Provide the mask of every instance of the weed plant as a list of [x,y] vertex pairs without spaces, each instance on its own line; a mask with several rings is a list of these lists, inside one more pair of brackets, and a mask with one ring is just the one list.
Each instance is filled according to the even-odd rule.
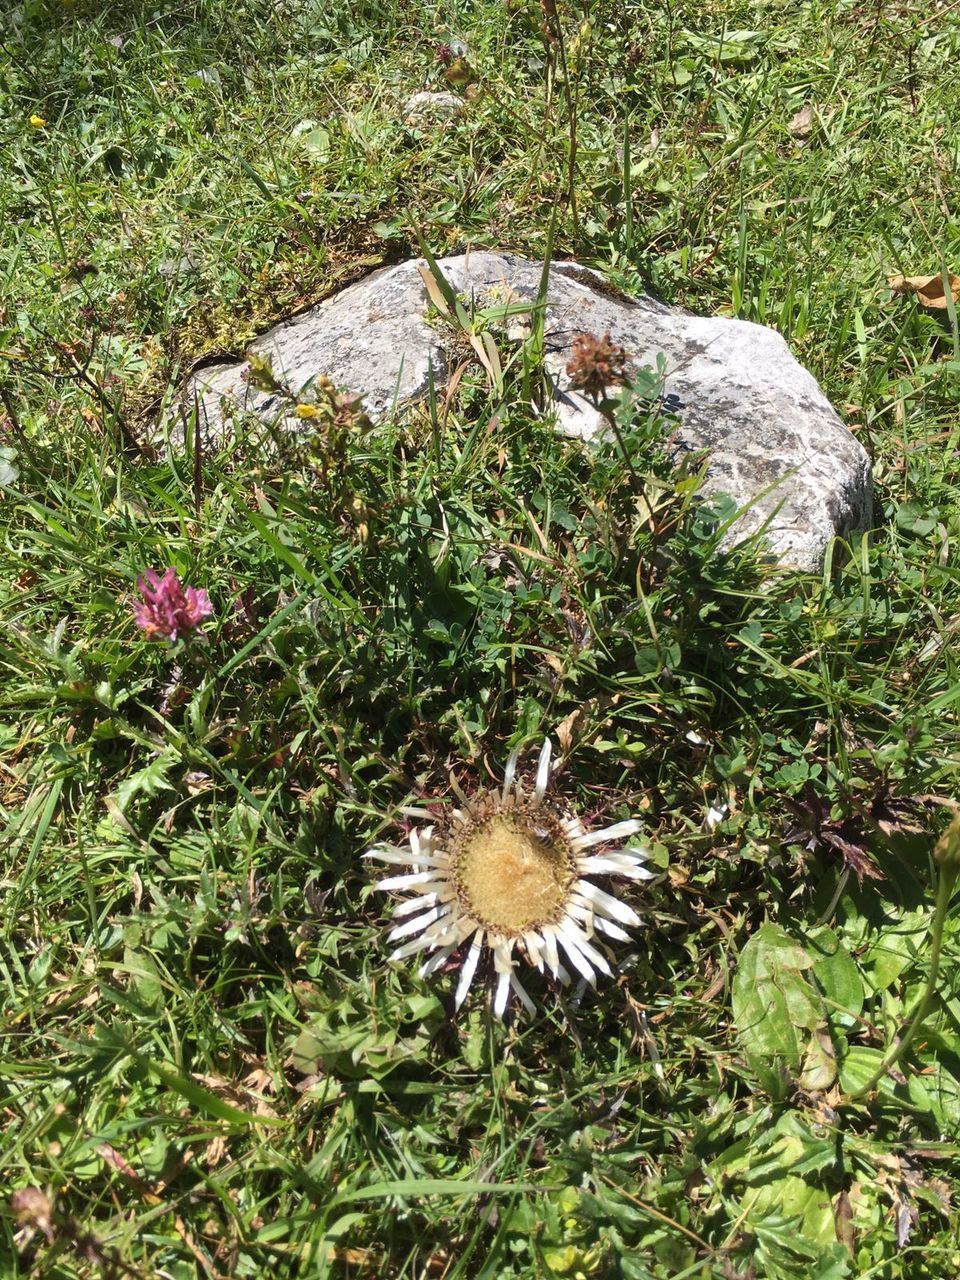
[[[960,1173],[960,940],[947,893],[931,940],[938,870],[931,855],[958,795],[957,322],[889,294],[885,277],[954,268],[960,10],[828,0],[562,4],[200,0],[188,5],[20,0],[0,26],[0,534],[0,813],[4,827],[0,895],[1,1274],[15,1276],[625,1277],[629,1280],[943,1280],[960,1272],[956,1203]],[[219,453],[151,434],[159,401],[198,357],[241,350],[251,334],[383,261],[419,253],[418,236],[438,254],[480,244],[576,257],[668,300],[777,326],[875,456],[876,530],[831,548],[821,575],[776,570],[758,543],[730,546],[731,506],[700,494],[700,460],[670,453],[670,419],[654,401],[617,419],[621,437],[592,447],[562,439],[531,406],[530,365],[469,371],[452,403],[330,434],[307,419],[296,437],[245,422]],[[387,964],[381,903],[359,857],[377,838],[401,838],[402,806],[499,778],[506,750],[548,735],[563,757],[557,784],[588,815],[642,814],[660,881],[627,897],[645,917],[617,979],[596,993],[533,987],[540,1015],[501,1028],[478,997],[452,1017],[453,975]],[[213,618],[172,644],[136,628],[137,578],[169,567],[211,597]],[[448,85],[436,43],[462,50],[465,110],[440,129],[404,123],[407,95]],[[921,999],[925,1017],[898,1060],[887,1056]],[[942,956],[933,999],[925,998],[932,946]]]

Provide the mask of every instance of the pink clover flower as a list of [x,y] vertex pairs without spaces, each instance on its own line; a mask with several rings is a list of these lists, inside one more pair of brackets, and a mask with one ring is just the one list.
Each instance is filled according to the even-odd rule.
[[173,641],[198,630],[203,620],[213,614],[213,606],[206,591],[183,586],[174,568],[167,568],[162,577],[154,570],[147,570],[137,581],[137,588],[143,599],[132,603],[136,625],[150,637],[159,636]]

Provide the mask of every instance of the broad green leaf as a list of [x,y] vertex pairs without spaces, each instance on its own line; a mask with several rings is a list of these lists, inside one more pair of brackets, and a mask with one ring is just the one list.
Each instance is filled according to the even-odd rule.
[[799,1068],[811,1034],[826,1020],[822,998],[806,977],[812,973],[813,963],[806,951],[778,926],[766,922],[752,937],[741,952],[732,990],[733,1014],[744,1049],[751,1058],[779,1059],[795,1070]]
[[806,934],[806,948],[813,961],[813,970],[816,981],[826,1000],[831,1023],[847,1026],[854,1024],[863,1007],[864,993],[863,982],[856,964],[834,931],[828,927],[823,927]]
[[918,953],[923,947],[929,931],[929,913],[921,910],[905,912],[898,921],[895,917],[872,945],[864,958],[863,962],[867,977],[876,990],[884,990],[893,985],[900,976],[913,962]]
[[330,136],[328,131],[321,126],[317,126],[298,135],[297,141],[302,148],[310,154],[314,160],[326,160],[330,150]]
[[[792,1173],[786,1173],[780,1179],[746,1191],[741,1200],[747,1215],[747,1222],[757,1227],[765,1227],[781,1249],[807,1256],[814,1256],[819,1246],[836,1242],[833,1211],[830,1194]],[[788,1227],[789,1222],[794,1224],[793,1231]]]
[[808,1280],[843,1280],[852,1275],[850,1255],[842,1244],[835,1242],[824,1250],[808,1272]]
[[[840,1074],[841,1089],[848,1095],[856,1092],[866,1085],[882,1062],[884,1054],[881,1050],[864,1046],[856,1045],[850,1048],[841,1065]],[[889,1076],[880,1081],[877,1088],[886,1092],[892,1092],[896,1082]]]
[[809,1175],[836,1164],[836,1148],[834,1138],[815,1136],[796,1111],[785,1111],[770,1128],[770,1112],[764,1125],[723,1152],[709,1166],[712,1178],[728,1182],[738,1178],[753,1187],[780,1180],[788,1173],[796,1176]]
[[936,1063],[919,1074],[909,1075],[908,1091],[911,1101],[919,1107],[932,1113],[940,1129],[954,1137],[960,1132],[960,1084],[952,1073],[940,1063]]
[[154,1009],[163,1004],[163,984],[156,963],[150,954],[129,945],[124,947],[123,960],[123,967],[128,972],[131,985],[139,998],[145,1004]]

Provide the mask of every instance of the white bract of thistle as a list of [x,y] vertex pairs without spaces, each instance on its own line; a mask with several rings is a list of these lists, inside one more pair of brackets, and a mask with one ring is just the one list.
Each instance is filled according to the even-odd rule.
[[[496,980],[492,1003],[495,1014],[502,1018],[512,991],[531,1015],[536,1007],[514,971],[519,957],[566,984],[576,975],[595,987],[598,973],[612,976],[605,940],[631,941],[624,927],[640,926],[641,919],[632,908],[585,877],[599,875],[647,881],[654,876],[644,865],[650,854],[643,848],[600,848],[626,840],[641,829],[635,818],[589,832],[578,817],[545,799],[550,775],[551,743],[547,738],[540,753],[534,789],[527,793],[516,780],[517,751],[507,761],[502,789],[466,799],[441,823],[410,830],[408,848],[382,843],[364,856],[411,869],[378,882],[377,889],[411,894],[394,909],[395,924],[387,939],[400,944],[388,958],[395,962],[417,953],[428,953],[419,973],[424,976],[436,971],[469,940],[454,1000],[458,1009],[465,1000],[485,947],[492,955]],[[424,809],[406,809],[410,816],[429,819],[436,816]]]
[[708,809],[704,820],[704,824],[708,832],[714,831],[719,824],[724,821],[729,812],[729,806],[725,804],[720,804],[719,806],[711,805]]

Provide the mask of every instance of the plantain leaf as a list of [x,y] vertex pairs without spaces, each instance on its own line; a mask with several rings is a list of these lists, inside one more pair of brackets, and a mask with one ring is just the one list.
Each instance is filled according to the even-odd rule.
[[813,972],[813,961],[807,952],[781,928],[766,922],[751,938],[741,952],[732,989],[733,1014],[747,1057],[779,1060],[794,1071],[799,1069],[813,1032],[827,1020],[823,999],[809,980]]

